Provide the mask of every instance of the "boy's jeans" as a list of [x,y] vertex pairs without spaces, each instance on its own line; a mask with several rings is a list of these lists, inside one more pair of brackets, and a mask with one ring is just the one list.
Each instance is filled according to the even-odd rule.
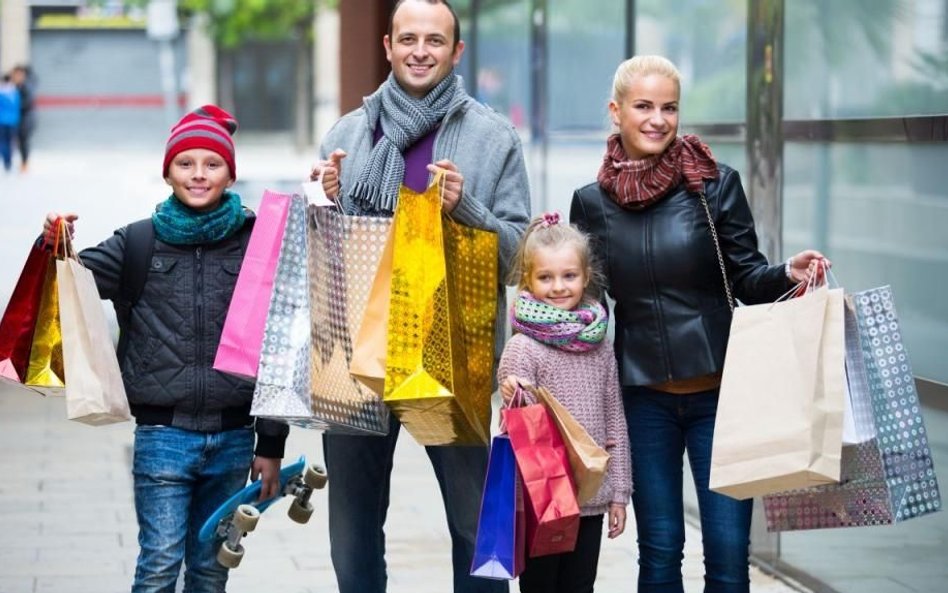
[[132,593],[173,593],[182,562],[186,565],[184,593],[219,593],[224,591],[227,578],[227,570],[216,562],[217,541],[198,543],[197,533],[206,518],[231,495],[245,485],[252,460],[254,439],[253,428],[245,428],[215,433],[203,433],[162,426],[141,425],[136,428],[133,467],[135,502],[139,531],[140,550],[132,589]]

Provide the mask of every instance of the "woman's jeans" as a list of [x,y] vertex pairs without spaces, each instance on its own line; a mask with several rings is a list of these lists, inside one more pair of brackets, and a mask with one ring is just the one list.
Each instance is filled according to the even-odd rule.
[[705,565],[705,593],[745,593],[749,591],[749,537],[753,500],[740,501],[708,490],[714,424],[719,390],[683,395],[666,394],[647,387],[623,387],[623,400],[629,433],[632,458],[634,492],[632,498],[638,534],[639,554],[638,593],[683,593],[681,569],[685,536],[683,505],[683,453],[687,450],[698,497]]
[[246,484],[253,455],[254,434],[252,427],[213,433],[196,432],[164,426],[139,425],[135,432],[133,468],[136,513],[139,527],[139,552],[132,593],[174,593],[182,561],[185,561],[184,593],[220,593],[224,591],[228,572],[216,560],[217,539],[202,543],[197,538],[200,527],[218,506]]

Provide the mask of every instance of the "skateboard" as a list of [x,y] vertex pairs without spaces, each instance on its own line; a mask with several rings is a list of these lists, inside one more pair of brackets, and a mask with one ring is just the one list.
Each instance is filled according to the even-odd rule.
[[233,495],[219,507],[206,521],[201,528],[198,535],[200,541],[208,541],[216,537],[224,537],[217,555],[217,561],[222,565],[229,568],[236,568],[240,563],[244,555],[244,549],[239,541],[248,533],[254,530],[260,515],[281,498],[288,495],[295,497],[288,511],[289,518],[298,523],[307,523],[315,509],[309,501],[314,489],[322,489],[327,481],[327,475],[324,469],[316,464],[307,464],[303,455],[297,461],[282,468],[279,475],[279,488],[277,494],[263,501],[258,501],[261,485],[260,480],[254,481]]

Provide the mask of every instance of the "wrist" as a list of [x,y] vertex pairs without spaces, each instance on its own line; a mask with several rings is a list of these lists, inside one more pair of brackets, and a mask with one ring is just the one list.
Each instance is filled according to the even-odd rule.
[[793,266],[793,258],[791,255],[785,262],[784,267],[784,271],[786,278],[792,282],[794,279],[792,272]]

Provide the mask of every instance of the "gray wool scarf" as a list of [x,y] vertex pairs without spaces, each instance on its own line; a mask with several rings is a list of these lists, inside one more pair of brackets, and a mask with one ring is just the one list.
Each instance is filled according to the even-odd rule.
[[418,99],[406,93],[390,74],[380,88],[380,106],[379,121],[383,134],[371,151],[365,165],[349,193],[350,198],[368,210],[382,212],[394,212],[400,186],[404,178],[405,170],[404,151],[435,128],[444,117],[454,99],[459,81],[452,71],[423,98]]

